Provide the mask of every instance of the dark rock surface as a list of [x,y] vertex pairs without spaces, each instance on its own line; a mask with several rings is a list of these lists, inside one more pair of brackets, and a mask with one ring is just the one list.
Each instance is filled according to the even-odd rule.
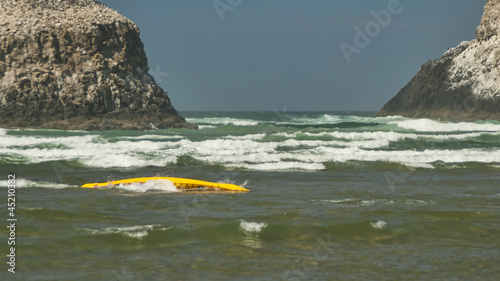
[[447,51],[442,58],[425,63],[418,74],[393,98],[381,109],[377,116],[397,115],[415,118],[427,118],[451,121],[500,120],[500,0],[489,0],[486,5],[481,24],[477,29],[477,38],[472,41],[463,42],[458,46]]
[[0,128],[44,128],[89,130],[112,129],[196,128],[196,125],[186,122],[173,107],[167,95],[148,73],[149,69],[137,26],[133,22],[106,6],[91,0],[1,0],[0,5]]

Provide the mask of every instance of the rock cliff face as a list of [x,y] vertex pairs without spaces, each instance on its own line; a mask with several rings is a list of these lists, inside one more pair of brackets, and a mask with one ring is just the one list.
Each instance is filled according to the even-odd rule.
[[92,130],[105,129],[196,128],[196,125],[186,122],[172,106],[167,95],[148,73],[149,69],[137,26],[133,22],[106,6],[91,0],[1,0],[0,5],[0,127],[9,128],[44,128]]
[[441,59],[430,61],[423,65],[419,73],[392,99],[381,109],[377,116],[398,115],[417,118],[428,118],[453,121],[500,120],[500,0],[489,0],[486,5],[484,14],[480,25],[477,29],[477,38],[472,41],[463,42],[458,46],[447,51]]

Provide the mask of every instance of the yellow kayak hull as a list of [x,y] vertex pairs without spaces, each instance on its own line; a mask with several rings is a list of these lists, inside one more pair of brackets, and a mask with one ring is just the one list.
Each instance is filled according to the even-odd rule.
[[216,183],[205,181],[181,178],[169,177],[142,177],[140,178],[135,178],[113,181],[108,182],[104,183],[88,183],[81,186],[83,188],[110,187],[116,186],[121,184],[128,185],[136,183],[143,184],[148,181],[155,180],[167,180],[172,182],[178,189],[188,190],[190,189],[203,188],[217,189],[227,191],[251,191],[237,185],[226,183]]

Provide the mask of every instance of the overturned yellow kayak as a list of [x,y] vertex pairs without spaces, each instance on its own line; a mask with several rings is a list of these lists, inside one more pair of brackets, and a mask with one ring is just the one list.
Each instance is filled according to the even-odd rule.
[[186,190],[202,188],[217,189],[227,191],[251,191],[237,185],[226,183],[216,183],[205,181],[181,178],[169,177],[143,177],[141,178],[135,178],[113,181],[102,183],[88,183],[81,186],[83,188],[107,187],[111,187],[119,185],[128,185],[136,183],[143,184],[149,181],[160,180],[166,180],[170,181],[179,189],[184,189]]

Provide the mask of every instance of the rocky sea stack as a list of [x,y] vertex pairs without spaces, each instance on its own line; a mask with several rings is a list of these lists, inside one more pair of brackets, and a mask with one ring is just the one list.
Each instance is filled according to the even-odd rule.
[[476,32],[477,38],[472,41],[463,42],[458,46],[447,51],[441,59],[430,61],[423,65],[419,73],[392,99],[381,109],[377,116],[399,115],[407,117],[422,118],[428,118],[451,121],[500,120],[500,0],[489,0],[486,5],[484,14],[481,23]]
[[1,0],[0,5],[0,128],[47,128],[92,130],[113,129],[196,128],[196,125],[186,122],[173,107],[167,95],[148,73],[149,69],[146,56],[139,35],[139,29],[134,23],[117,12],[93,0]]

